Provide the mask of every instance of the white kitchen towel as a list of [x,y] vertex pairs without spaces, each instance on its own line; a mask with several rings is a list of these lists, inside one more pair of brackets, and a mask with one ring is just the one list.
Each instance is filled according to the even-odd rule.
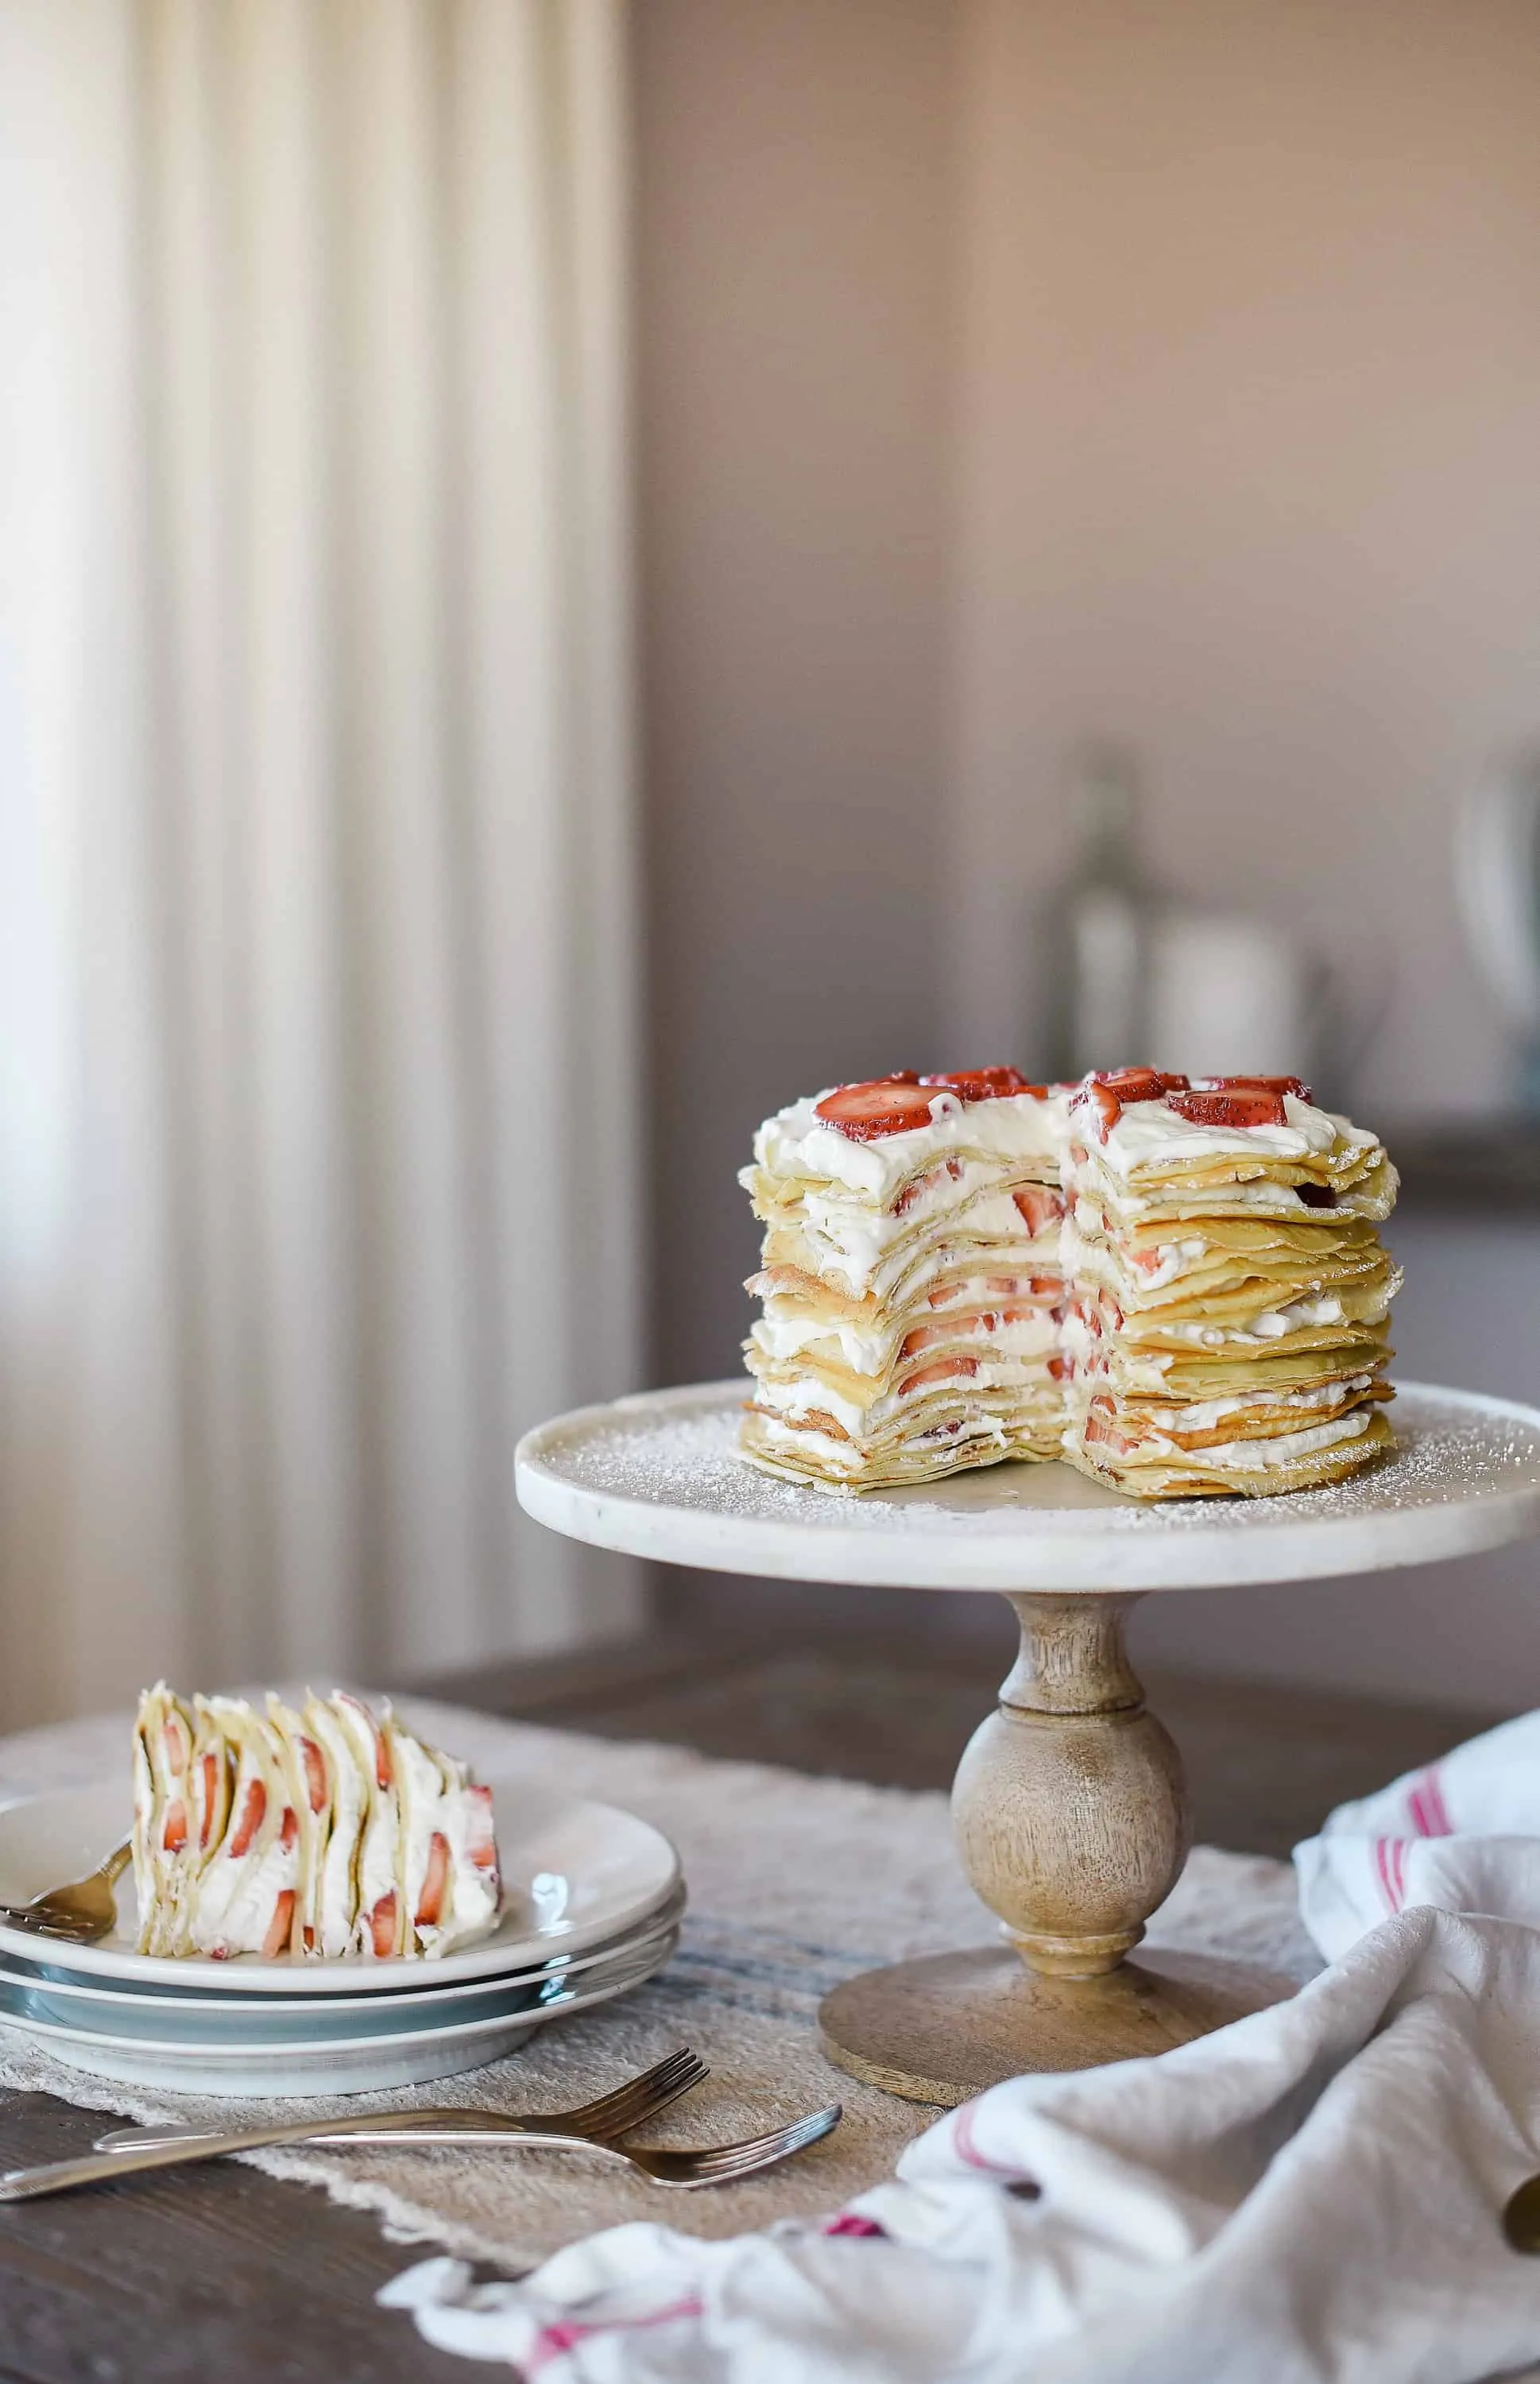
[[1431,1905],[1448,1911],[1501,1916],[1540,1929],[1540,1712],[1511,1720],[1467,1743],[1435,1764],[1405,1775],[1373,1796],[1337,1807],[1316,1837],[1295,1849],[1302,1920],[1323,1954],[1332,1961],[1382,1919],[1412,1906]]
[[[638,2223],[574,2244],[520,2282],[477,2286],[464,2263],[438,2258],[405,2273],[385,2293],[439,2346],[502,2363],[552,2384],[1472,2384],[1540,2360],[1540,2264],[1507,2248],[1497,2216],[1513,2186],[1540,2166],[1540,1719],[1532,1717],[1338,1816],[1299,1857],[1302,1898],[1339,1956],[1292,2000],[1158,2058],[1005,2083],[938,2122],[900,2156],[896,2178],[828,2217],[708,2244]],[[1443,1848],[1444,1869],[1391,1865],[1389,1880],[1423,1902],[1381,1918],[1369,1899],[1379,1841]]]

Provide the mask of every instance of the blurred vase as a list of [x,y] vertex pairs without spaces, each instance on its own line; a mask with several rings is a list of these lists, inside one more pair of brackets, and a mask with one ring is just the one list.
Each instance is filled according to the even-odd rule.
[[1150,1064],[1199,1075],[1259,1074],[1309,1075],[1319,1062],[1323,1004],[1321,973],[1293,937],[1265,922],[1246,915],[1174,910],[1161,913],[1151,923],[1148,940],[1149,1003],[1141,1052],[1148,1049]]
[[1133,754],[1113,744],[1084,747],[1072,767],[1070,800],[1074,826],[1075,851],[1069,875],[1049,897],[1043,921],[1051,1008],[1047,1073],[1061,1081],[1074,1079],[1093,1069],[1118,1067],[1144,1048],[1150,927],[1159,899],[1143,873],[1138,855],[1139,773]]

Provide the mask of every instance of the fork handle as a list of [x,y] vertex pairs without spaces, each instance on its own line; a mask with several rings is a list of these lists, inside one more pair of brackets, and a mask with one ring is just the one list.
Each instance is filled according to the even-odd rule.
[[[0,2202],[23,2201],[143,2172],[196,2163],[241,2152],[300,2143],[315,2138],[319,2127],[334,2141],[377,2133],[381,2123],[409,2120],[412,2113],[361,2114],[319,2121],[316,2118],[147,2146],[141,2151],[121,2151],[52,2163],[0,2174]],[[519,2135],[506,2141],[557,2148],[581,2146],[587,2140],[564,2135]]]
[[[133,2152],[204,2142],[225,2148],[228,2140],[222,2131],[195,2122],[178,2125],[128,2127],[109,2131],[93,2140],[93,2152],[114,2154],[121,2167],[123,2156]],[[489,2114],[481,2123],[470,2113],[441,2114],[428,2111],[422,2114],[424,2128],[454,2120],[466,2137],[508,2133],[546,2132],[576,2135],[582,2131],[534,2118],[527,2122],[512,2116]],[[350,2129],[349,2135],[388,2133],[394,2139],[408,2141],[422,2131],[412,2128],[410,2115],[390,2112],[374,2114],[379,2129],[360,2125]],[[313,2120],[305,2141],[317,2141],[322,2129],[340,2142],[331,2119]]]

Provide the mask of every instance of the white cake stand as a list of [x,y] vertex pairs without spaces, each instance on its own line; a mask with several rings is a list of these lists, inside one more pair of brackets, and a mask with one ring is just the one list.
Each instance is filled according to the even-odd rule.
[[1124,1645],[1126,1613],[1139,1595],[1194,1587],[1232,1587],[1384,1569],[1481,1550],[1540,1533],[1540,1411],[1471,1394],[1405,1384],[1393,1410],[1398,1451],[1348,1484],[1263,1500],[1133,1501],[1059,1464],[1008,1463],[900,1492],[842,1498],[754,1471],[736,1454],[742,1381],[652,1394],[563,1416],[527,1435],[516,1451],[517,1492],[528,1511],[554,1529],[595,1545],[690,1566],[807,1581],[1004,1594],[1021,1620],[1021,1656],[960,1764],[951,1802],[960,1856],[970,1883],[1001,1923],[1001,1944],[900,1964],[849,1980],[825,2000],[820,2017],[826,2051],[856,2077],[918,2100],[950,2105],[1022,2070],[1075,2067],[1161,2050],[1287,1995],[1292,1982],[1241,1964],[1161,1952],[1126,1959],[1179,1875],[1190,1842],[1181,1761],[1168,1732],[1146,1707]]

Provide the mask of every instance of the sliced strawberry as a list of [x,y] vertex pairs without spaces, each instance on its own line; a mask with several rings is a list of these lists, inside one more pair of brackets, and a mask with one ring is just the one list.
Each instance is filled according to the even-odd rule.
[[383,1790],[392,1785],[392,1768],[388,1740],[370,1709],[356,1698],[343,1692],[339,1694],[339,1701],[351,1708],[369,1732],[374,1749],[377,1784]]
[[258,1779],[249,1783],[241,1815],[227,1852],[233,1858],[240,1858],[249,1851],[263,1822],[267,1806],[267,1792],[264,1782]]
[[1048,1370],[1052,1379],[1061,1382],[1072,1379],[1074,1372],[1074,1360],[1067,1353],[1058,1353],[1049,1359]]
[[923,1086],[951,1090],[963,1101],[979,1101],[1025,1094],[1038,1099],[1047,1099],[1047,1087],[1029,1081],[1014,1067],[992,1067],[977,1070],[945,1072],[923,1075],[919,1080]]
[[1062,1192],[1047,1186],[1026,1186],[1016,1191],[1012,1197],[1015,1207],[1031,1235],[1036,1236],[1050,1224],[1061,1221],[1065,1213],[1065,1202]]
[[1075,1098],[1074,1107],[1091,1111],[1092,1128],[1100,1143],[1105,1144],[1111,1131],[1121,1116],[1123,1104],[1118,1095],[1112,1088],[1093,1078],[1087,1080]]
[[450,1852],[448,1841],[442,1832],[434,1831],[430,1839],[428,1864],[415,1918],[415,1926],[419,1929],[436,1926],[441,1918],[449,1876]]
[[299,1745],[306,1782],[309,1806],[313,1813],[319,1813],[325,1807],[328,1795],[328,1779],[325,1757],[319,1745],[308,1736],[300,1736]]
[[466,1791],[467,1816],[466,1853],[476,1868],[495,1871],[498,1868],[492,1794],[490,1786],[471,1785]]
[[188,1830],[186,1805],[178,1799],[168,1807],[163,1833],[163,1847],[167,1852],[178,1853],[183,1850],[187,1843]]
[[899,1396],[902,1397],[918,1388],[950,1379],[970,1377],[977,1372],[979,1361],[975,1356],[962,1354],[941,1360],[911,1374],[899,1384]]
[[1096,1072],[1090,1081],[1100,1084],[1115,1094],[1124,1106],[1142,1101],[1160,1099],[1167,1093],[1186,1088],[1189,1080],[1184,1075],[1140,1067],[1107,1072]]
[[180,1773],[187,1767],[191,1752],[185,1727],[180,1715],[173,1713],[168,1715],[163,1725],[163,1738],[168,1766],[173,1772]]
[[934,1309],[955,1303],[962,1295],[962,1286],[956,1285],[944,1285],[931,1291],[927,1296],[927,1304]]
[[279,1894],[276,1899],[273,1917],[263,1943],[262,1956],[266,1959],[273,1959],[288,1945],[291,1937],[296,1894],[293,1889],[285,1889]]
[[1260,1089],[1246,1091],[1191,1091],[1170,1096],[1170,1107],[1191,1124],[1234,1130],[1286,1124],[1283,1094]]
[[303,1931],[304,1950],[307,1955],[315,1953],[316,1932],[313,1926],[306,1924]]
[[930,1124],[930,1101],[935,1096],[922,1088],[912,1072],[884,1079],[840,1086],[816,1104],[814,1114],[854,1140],[874,1139],[918,1128]]
[[1310,1088],[1296,1076],[1205,1076],[1193,1080],[1193,1089],[1204,1091],[1259,1090],[1291,1096],[1306,1103],[1312,1103],[1313,1097]]
[[898,1353],[900,1363],[919,1355],[925,1348],[949,1336],[955,1328],[942,1325],[914,1327],[905,1337]]
[[207,1849],[217,1807],[219,1781],[219,1757],[214,1750],[206,1750],[202,1759],[203,1791],[202,1798],[203,1809],[199,1841],[201,1849]]
[[900,1216],[907,1214],[926,1190],[934,1188],[949,1178],[954,1180],[961,1178],[962,1172],[962,1162],[950,1156],[944,1163],[931,1169],[913,1180],[901,1190],[892,1205],[892,1213]]
[[297,1842],[299,1831],[298,1815],[292,1807],[286,1807],[283,1816],[279,1835],[279,1844],[285,1849],[292,1848]]
[[394,1953],[397,1901],[393,1888],[378,1900],[369,1915],[370,1939],[374,1955],[379,1958],[387,1958]]
[[1130,1454],[1137,1446],[1137,1441],[1126,1437],[1117,1429],[1114,1421],[1115,1410],[1110,1398],[1103,1397],[1092,1401],[1084,1427],[1084,1438],[1088,1443],[1106,1445],[1121,1455]]

